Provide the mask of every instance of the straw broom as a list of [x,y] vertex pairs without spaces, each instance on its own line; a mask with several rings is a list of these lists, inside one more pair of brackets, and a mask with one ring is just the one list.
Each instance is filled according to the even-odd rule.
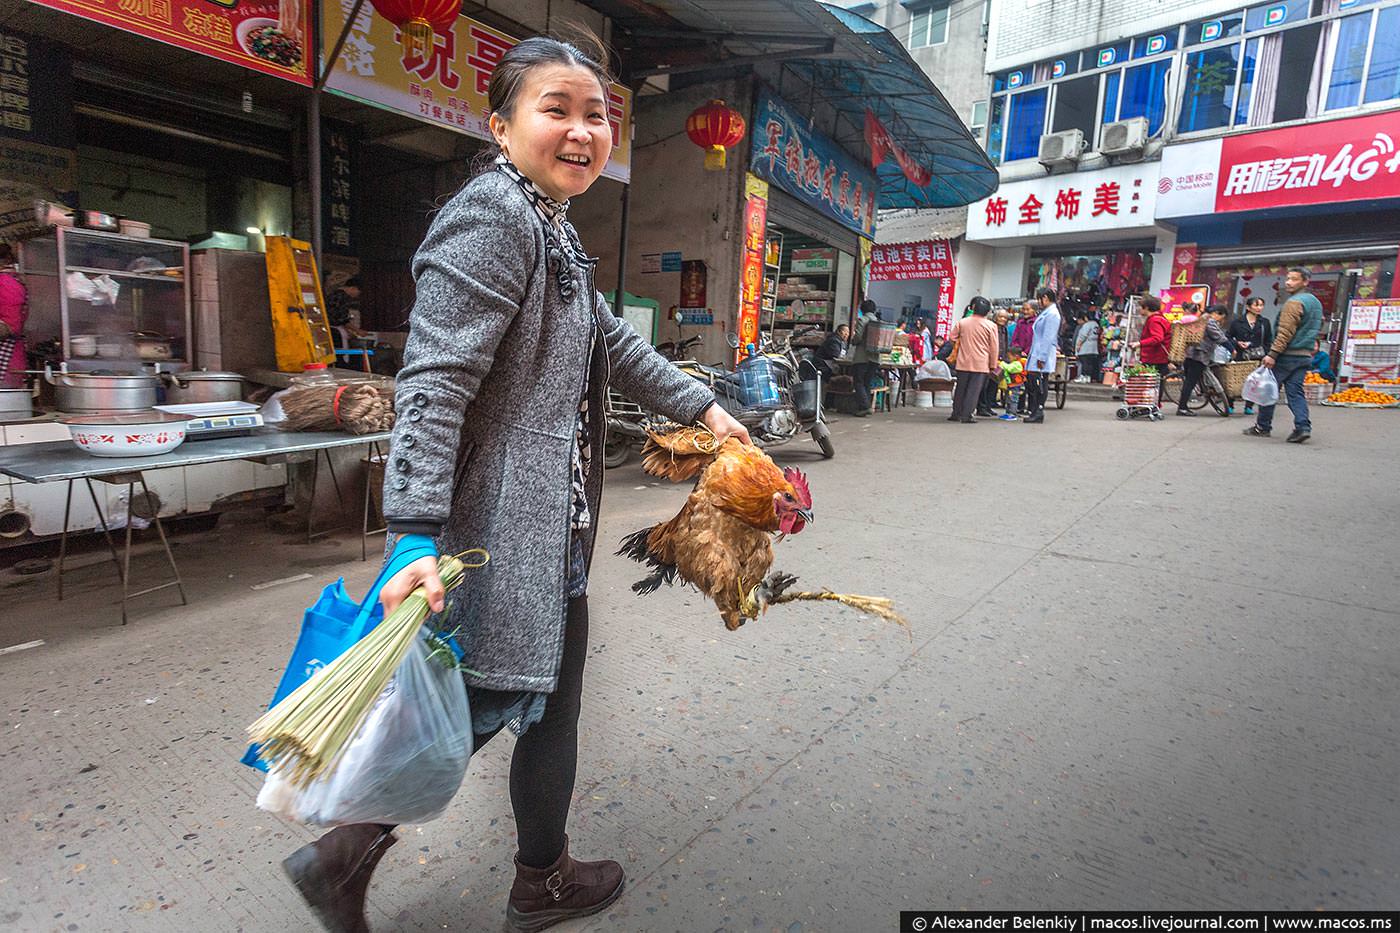
[[[261,745],[260,755],[294,786],[304,787],[332,768],[399,667],[430,611],[426,597],[421,586],[369,633],[251,724],[247,730],[252,742]],[[466,569],[483,566],[490,558],[486,552],[478,549],[459,556],[440,556],[437,568],[448,593],[462,583]],[[461,558],[473,553],[480,556],[480,562],[464,563]]]

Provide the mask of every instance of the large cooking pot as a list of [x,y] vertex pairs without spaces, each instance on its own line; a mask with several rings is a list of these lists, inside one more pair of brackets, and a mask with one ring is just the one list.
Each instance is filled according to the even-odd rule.
[[243,389],[243,379],[240,374],[231,372],[193,371],[181,373],[162,373],[161,378],[165,386],[166,404],[212,403],[235,401],[242,401]]
[[79,413],[128,411],[152,408],[157,402],[158,380],[153,376],[138,374],[117,374],[105,375],[81,373],[51,372],[46,372],[46,379],[55,388],[55,403],[60,412]]

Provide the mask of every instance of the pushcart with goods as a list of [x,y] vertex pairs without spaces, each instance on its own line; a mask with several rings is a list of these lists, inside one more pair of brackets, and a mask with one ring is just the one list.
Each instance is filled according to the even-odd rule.
[[1116,410],[1116,417],[1120,420],[1147,418],[1158,422],[1163,416],[1159,406],[1159,398],[1160,376],[1155,372],[1128,374],[1122,383],[1124,400],[1122,405]]

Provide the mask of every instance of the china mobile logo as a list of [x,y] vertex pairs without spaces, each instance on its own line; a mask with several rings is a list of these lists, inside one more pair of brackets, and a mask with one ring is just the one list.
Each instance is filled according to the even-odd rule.
[[1353,156],[1356,146],[1348,142],[1329,159],[1325,153],[1318,153],[1240,163],[1231,166],[1223,194],[1227,197],[1290,189],[1315,188],[1329,181],[1333,188],[1339,188],[1348,180],[1361,184],[1369,181],[1383,169],[1392,176],[1400,169],[1400,155],[1391,136],[1384,132],[1377,132],[1370,146]]

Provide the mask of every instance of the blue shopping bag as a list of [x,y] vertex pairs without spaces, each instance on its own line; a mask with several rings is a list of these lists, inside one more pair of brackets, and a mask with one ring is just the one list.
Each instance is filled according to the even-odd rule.
[[[379,601],[379,592],[389,576],[390,562],[386,561],[385,566],[362,602],[355,602],[346,591],[343,578],[325,587],[314,604],[305,610],[299,636],[284,673],[269,706],[274,706],[360,639],[383,620],[383,608]],[[260,745],[250,745],[240,761],[263,772],[268,770],[267,763],[259,757]]]

